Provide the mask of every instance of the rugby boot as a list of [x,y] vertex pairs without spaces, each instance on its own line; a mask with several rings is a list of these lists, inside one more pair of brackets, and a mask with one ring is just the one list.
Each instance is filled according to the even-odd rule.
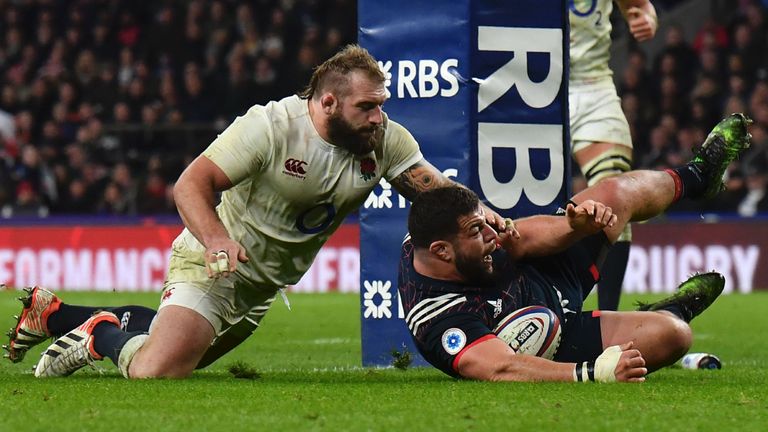
[[637,303],[639,311],[654,311],[664,309],[670,305],[676,305],[679,309],[685,322],[689,322],[711,305],[722,292],[725,284],[725,279],[720,273],[714,272],[708,272],[694,275],[680,284],[674,294],[657,302],[648,304],[639,302]]
[[738,157],[746,149],[750,146],[751,134],[749,134],[747,128],[753,121],[741,113],[734,113],[719,122],[708,135],[703,144],[693,149],[694,157],[688,165],[698,176],[704,180],[706,187],[703,193],[699,198],[710,199],[714,197],[725,188],[723,177],[729,164]]
[[102,356],[95,352],[93,345],[93,330],[96,325],[103,322],[109,322],[119,327],[120,321],[112,312],[102,311],[95,314],[78,327],[59,338],[41,354],[41,358],[35,368],[35,377],[60,377],[67,376],[87,365],[92,365],[95,360],[102,360]]
[[8,352],[4,356],[15,363],[22,360],[29,349],[52,336],[47,327],[47,320],[50,315],[58,310],[62,301],[53,293],[43,288],[37,286],[24,288],[27,295],[19,298],[23,305],[21,316],[16,316],[17,320],[16,326],[8,331],[9,344],[2,347]]

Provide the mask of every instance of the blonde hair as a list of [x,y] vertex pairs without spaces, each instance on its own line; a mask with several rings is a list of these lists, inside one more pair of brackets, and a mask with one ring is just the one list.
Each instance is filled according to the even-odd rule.
[[350,44],[320,65],[316,67],[306,88],[297,95],[303,99],[310,99],[326,91],[331,91],[340,96],[345,95],[350,74],[355,71],[361,71],[373,82],[384,83],[385,78],[376,61],[366,49],[354,44]]

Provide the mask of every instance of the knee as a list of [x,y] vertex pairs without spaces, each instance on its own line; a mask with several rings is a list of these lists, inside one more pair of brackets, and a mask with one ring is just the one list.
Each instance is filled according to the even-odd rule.
[[624,179],[620,176],[610,176],[612,177],[607,177],[600,180],[600,184],[604,194],[607,201],[616,201],[616,198],[621,196],[625,183]]
[[137,358],[131,363],[129,371],[130,378],[134,379],[155,378],[185,378],[190,376],[194,370],[194,366],[190,367],[182,363],[171,362],[167,359],[163,359],[152,361],[147,361],[140,357],[137,352]]
[[171,352],[162,349],[156,349],[157,345],[150,343],[146,343],[135,355],[129,366],[129,377],[133,379],[152,378],[184,378],[188,377],[193,373],[199,357],[188,351],[178,350]]
[[666,316],[664,329],[661,333],[660,341],[668,350],[670,357],[676,360],[684,355],[691,347],[693,338],[690,326],[682,320],[676,317]]

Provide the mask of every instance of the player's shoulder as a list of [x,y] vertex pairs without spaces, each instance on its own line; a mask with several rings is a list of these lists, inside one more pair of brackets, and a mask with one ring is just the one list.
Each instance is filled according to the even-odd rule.
[[404,137],[408,137],[412,138],[411,134],[403,125],[392,119],[384,112],[382,112],[383,118],[382,128],[384,129],[385,133],[385,139],[395,139]]
[[383,112],[382,136],[380,140],[381,145],[379,147],[383,154],[413,154],[419,151],[419,147],[417,141],[409,131],[401,124],[393,120]]
[[264,119],[271,122],[288,121],[308,115],[308,109],[306,100],[300,98],[296,95],[292,95],[279,100],[271,101],[265,105],[257,104],[250,107],[243,117],[252,120]]

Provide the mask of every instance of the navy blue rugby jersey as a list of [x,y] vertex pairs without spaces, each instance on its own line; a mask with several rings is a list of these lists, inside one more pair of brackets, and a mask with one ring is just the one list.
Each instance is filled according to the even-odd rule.
[[593,253],[584,250],[582,242],[562,253],[548,257],[531,259],[513,263],[504,250],[498,250],[492,255],[497,276],[495,283],[483,286],[434,279],[417,273],[413,265],[413,246],[407,238],[402,247],[398,284],[399,293],[404,310],[406,323],[417,347],[424,358],[434,366],[451,376],[458,377],[456,368],[462,352],[473,345],[494,337],[493,330],[506,316],[523,307],[537,305],[548,307],[557,315],[565,329],[569,319],[575,317],[581,310],[583,300],[598,278]]

